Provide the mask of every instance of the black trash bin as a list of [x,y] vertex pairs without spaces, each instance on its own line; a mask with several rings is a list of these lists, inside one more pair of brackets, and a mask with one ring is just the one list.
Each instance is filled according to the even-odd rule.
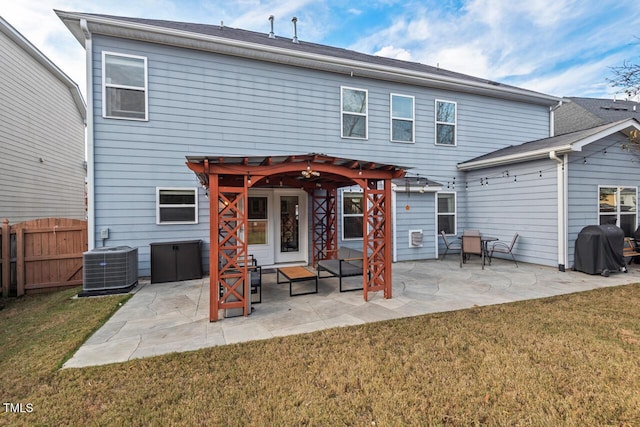
[[580,271],[589,274],[600,274],[606,277],[610,272],[622,270],[626,272],[625,261],[623,254],[624,246],[624,231],[620,228],[614,225],[593,225],[582,228],[576,240],[575,245],[574,270]]
[[201,252],[202,240],[192,240],[190,241],[185,241],[154,243],[150,243],[151,251],[151,283],[157,283],[178,281],[202,278],[202,269]]

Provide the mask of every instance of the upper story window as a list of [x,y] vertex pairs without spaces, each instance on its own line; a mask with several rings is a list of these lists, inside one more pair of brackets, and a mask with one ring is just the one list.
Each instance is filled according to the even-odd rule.
[[435,112],[436,136],[435,143],[438,145],[443,145],[456,146],[456,131],[457,107],[455,102],[436,100],[435,103]]
[[610,224],[615,224],[624,230],[626,236],[632,236],[637,227],[637,187],[629,187],[599,186],[599,225]]
[[157,199],[157,224],[196,224],[198,221],[198,199],[197,188],[157,188],[156,201]]
[[345,87],[341,87],[341,124],[342,130],[340,135],[344,138],[348,138],[367,139],[368,135],[368,90]]
[[414,98],[415,97],[395,94],[390,94],[391,112],[391,116],[390,137],[392,142],[405,142],[409,143],[414,142],[415,131],[414,122]]
[[138,56],[111,53],[103,52],[102,57],[103,71],[103,117],[136,120],[148,120],[147,112],[148,108],[147,93],[147,58]]

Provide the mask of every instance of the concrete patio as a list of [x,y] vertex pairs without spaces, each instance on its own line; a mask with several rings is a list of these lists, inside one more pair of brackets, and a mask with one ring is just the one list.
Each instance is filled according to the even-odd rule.
[[[520,263],[518,268],[510,261],[496,260],[483,271],[477,257],[459,269],[458,256],[452,255],[444,261],[426,261],[393,263],[393,299],[384,300],[380,292],[364,303],[361,291],[339,293],[337,278],[320,279],[318,294],[290,297],[288,284],[276,284],[275,272],[263,274],[262,304],[254,304],[254,312],[249,317],[230,317],[211,324],[208,319],[209,303],[208,278],[180,282],[152,284],[142,281],[134,291],[134,296],[124,305],[92,336],[85,342],[72,358],[65,363],[64,368],[92,366],[208,347],[310,332],[323,329],[353,325],[404,317],[540,298],[632,283],[640,282],[640,270],[633,265],[627,273],[613,273],[610,277],[592,276],[578,272],[560,272],[553,268]],[[362,277],[347,278],[347,285],[358,286]]]

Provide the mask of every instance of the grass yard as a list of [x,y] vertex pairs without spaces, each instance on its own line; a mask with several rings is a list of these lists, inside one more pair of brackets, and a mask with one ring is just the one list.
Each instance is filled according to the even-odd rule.
[[558,297],[409,318],[234,345],[91,368],[58,370],[65,358],[123,302],[124,296],[71,300],[74,290],[7,301],[0,313],[0,394],[3,402],[31,404],[32,413],[0,413],[0,425],[331,425],[393,426],[402,425],[449,425],[640,426],[640,285],[630,285]]

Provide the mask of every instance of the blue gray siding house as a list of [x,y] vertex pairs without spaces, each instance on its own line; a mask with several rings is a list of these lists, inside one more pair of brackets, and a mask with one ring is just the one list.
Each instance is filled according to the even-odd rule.
[[[510,166],[477,163],[484,156],[551,136],[552,109],[560,99],[539,93],[420,64],[373,56],[338,48],[227,27],[58,11],[58,15],[86,50],[88,73],[88,129],[89,235],[91,247],[126,245],[139,248],[139,274],[150,275],[150,243],[201,238],[204,242],[203,262],[209,259],[209,204],[204,190],[184,163],[187,156],[271,156],[313,153],[410,167],[407,178],[394,182],[394,260],[436,259],[443,249],[440,228],[455,236],[465,228],[478,228],[506,240],[513,229],[524,235],[516,256],[525,261],[549,265],[558,265],[558,161],[542,156]],[[311,202],[304,191],[272,183],[274,188],[251,191],[251,231],[255,236],[251,249],[263,265],[309,262],[308,216]],[[342,246],[362,246],[362,239],[352,227],[358,223],[358,190],[345,187],[338,196],[338,226]],[[294,201],[301,232],[294,252],[278,249],[287,230],[279,220],[288,202]],[[496,178],[509,168],[509,176],[519,175],[513,186]],[[417,232],[423,233],[419,245],[410,237]]]

